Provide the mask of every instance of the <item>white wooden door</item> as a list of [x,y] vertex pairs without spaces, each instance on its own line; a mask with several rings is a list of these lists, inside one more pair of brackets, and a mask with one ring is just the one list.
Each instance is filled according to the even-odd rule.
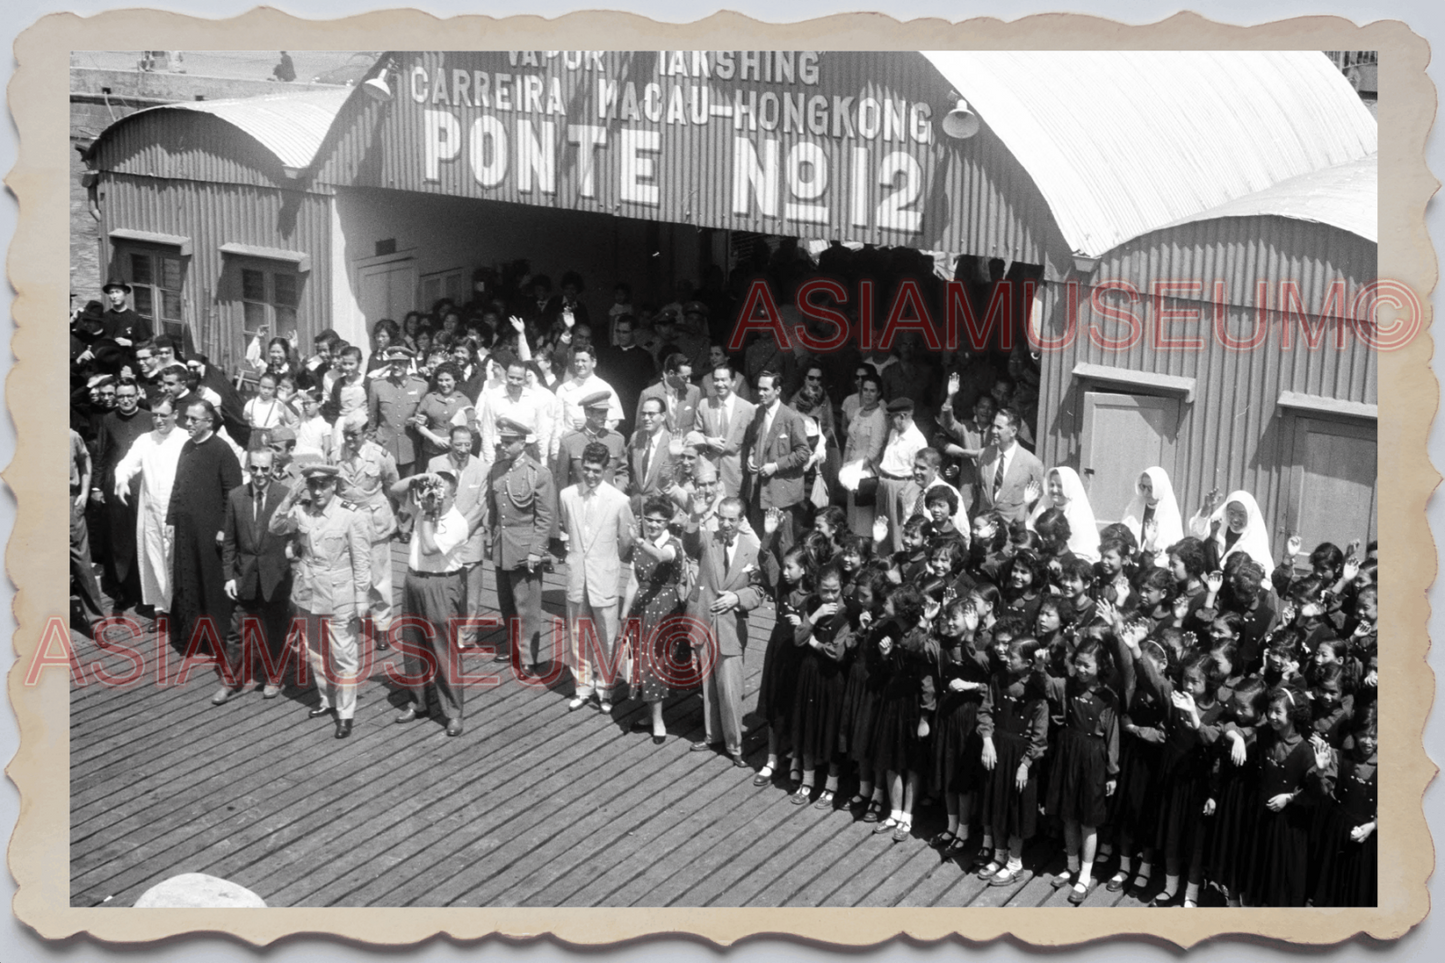
[[1173,478],[1174,446],[1180,419],[1180,402],[1176,398],[1103,392],[1085,391],[1084,396],[1084,418],[1079,472],[1087,490],[1096,519],[1101,526],[1120,520],[1135,492],[1138,478],[1144,469],[1157,465],[1165,467]]
[[381,318],[390,318],[400,323],[406,313],[416,309],[417,287],[417,271],[414,261],[404,260],[364,266],[359,269],[361,293],[361,307],[366,320],[367,331]]
[[1306,553],[1326,540],[1343,549],[1354,538],[1364,543],[1377,538],[1377,441],[1375,425],[1369,423],[1296,417],[1290,507],[1287,518],[1290,529],[1300,535]]

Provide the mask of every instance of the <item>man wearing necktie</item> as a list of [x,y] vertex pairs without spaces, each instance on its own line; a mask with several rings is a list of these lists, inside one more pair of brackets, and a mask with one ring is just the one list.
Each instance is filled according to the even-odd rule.
[[717,468],[722,488],[727,495],[736,496],[741,493],[743,476],[742,453],[748,427],[754,417],[755,406],[735,395],[729,366],[724,362],[713,369],[712,376],[712,395],[698,413],[703,431],[703,448],[709,461]]
[[[754,531],[766,531],[767,543],[760,552],[766,585],[775,585],[780,571],[782,556],[794,545],[804,503],[804,471],[811,454],[803,418],[781,401],[781,375],[766,369],[756,377],[757,410],[744,438],[742,451],[747,452],[747,500],[749,520]],[[764,519],[771,519],[771,531]]]
[[1017,443],[1019,416],[1010,408],[1004,408],[995,415],[991,444],[982,451],[979,465],[980,487],[977,514],[988,511],[997,511],[1006,521],[1023,521],[1032,506],[1030,483],[1040,492],[1044,487],[1044,469],[1038,458]]
[[663,397],[653,396],[644,399],[639,410],[639,426],[632,438],[630,449],[630,491],[633,515],[640,515],[643,502],[649,497],[666,494],[672,485],[673,471],[672,435],[665,426],[667,415],[667,402]]
[[763,595],[757,584],[759,542],[750,532],[741,531],[743,508],[740,498],[726,497],[716,508],[714,532],[701,525],[707,508],[705,496],[697,496],[684,535],[684,550],[698,562],[698,579],[687,604],[687,614],[712,630],[693,634],[692,642],[702,679],[706,738],[690,746],[693,751],[723,748],[737,767],[747,767],[742,757],[743,665],[748,633],[748,613],[761,602]]
[[271,699],[280,693],[290,608],[291,567],[285,553],[286,538],[269,533],[271,519],[286,493],[273,482],[274,452],[265,448],[248,452],[249,482],[233,489],[228,496],[223,530],[222,559],[226,594],[240,607],[240,638],[227,631],[226,656],[234,674],[235,688],[224,686],[217,692],[215,701],[222,702],[245,683],[257,642],[264,648],[263,665],[268,671],[262,697]]

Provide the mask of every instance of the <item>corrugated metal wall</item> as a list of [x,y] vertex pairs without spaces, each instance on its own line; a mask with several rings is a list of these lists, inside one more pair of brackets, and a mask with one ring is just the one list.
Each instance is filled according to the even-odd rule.
[[[1049,210],[1028,174],[986,125],[969,141],[943,136],[937,126],[953,103],[947,82],[916,52],[825,52],[820,55],[818,86],[658,77],[658,51],[602,53],[602,71],[565,69],[559,56],[532,68],[513,66],[505,52],[397,53],[400,70],[390,75],[396,97],[384,104],[355,95],[343,108],[319,155],[314,181],[324,185],[378,187],[610,213],[667,222],[815,238],[834,238],[992,256],[1064,269],[1070,256]],[[702,123],[597,118],[597,79],[617,83],[620,98],[629,80],[641,91],[646,84],[683,84],[690,93],[706,85],[712,105],[756,95],[825,95],[830,112],[841,97],[856,107],[865,97],[928,104],[933,128],[930,143],[833,135],[833,119],[824,135],[785,129],[737,131],[730,116],[714,116]],[[747,214],[734,214],[732,199],[735,139],[745,134],[758,145],[764,136],[777,139],[780,159],[802,141],[816,145],[828,162],[828,187],[818,202],[828,208],[824,223],[788,216],[780,199],[778,218],[761,215],[755,203]],[[419,64],[429,76],[525,75],[560,82],[564,114],[523,113],[434,101],[419,105],[411,96],[411,72]],[[879,187],[877,168],[885,152],[905,152],[920,164],[922,192],[913,208],[924,213],[920,232],[879,228],[873,214],[887,188]],[[544,122],[554,125],[557,164],[555,191],[524,190],[517,174],[516,125],[530,126],[531,135],[541,137]],[[619,146],[626,136],[656,134],[660,139],[652,158],[660,197],[654,206],[619,197],[619,184],[628,165]],[[479,117],[502,124],[510,139],[506,174],[493,186],[483,186],[473,169],[470,133]],[[424,109],[451,114],[462,143],[454,160],[440,160],[428,181]],[[607,146],[596,150],[593,197],[582,194],[577,147],[565,141],[568,124],[601,125],[607,129]],[[855,226],[852,211],[853,150],[866,148],[869,224]]]
[[155,110],[136,116],[110,130],[96,143],[91,162],[97,170],[151,177],[275,187],[291,186],[278,158],[257,141],[221,119],[195,111]]
[[[303,344],[328,323],[330,302],[330,245],[329,198],[322,195],[237,184],[106,173],[101,180],[102,237],[119,228],[190,236],[194,251],[187,260],[183,309],[199,348],[215,362],[235,371],[243,353],[240,304],[221,301],[225,261],[219,247],[230,242],[305,252],[311,256],[311,271],[302,277],[297,323]],[[127,275],[116,261],[114,246],[107,244],[106,255],[110,274]]]
[[[1299,285],[1307,313],[1317,315],[1330,281],[1343,279],[1350,294],[1376,277],[1376,245],[1332,227],[1277,218],[1252,218],[1202,222],[1154,233],[1109,253],[1089,281],[1095,285],[1104,280],[1127,281],[1145,295],[1131,307],[1120,295],[1104,299],[1141,319],[1144,337],[1128,351],[1105,350],[1088,335],[1092,325],[1106,338],[1123,338],[1125,325],[1099,316],[1090,302],[1091,287],[1080,289],[1076,334],[1068,348],[1043,352],[1039,414],[1040,456],[1047,465],[1079,465],[1085,390],[1129,391],[1119,386],[1082,385],[1071,375],[1076,365],[1086,363],[1196,379],[1194,403],[1183,405],[1171,476],[1184,514],[1195,511],[1210,488],[1252,491],[1274,530],[1281,526],[1287,480],[1281,469],[1292,457],[1292,437],[1276,403],[1284,390],[1352,402],[1377,404],[1377,358],[1352,332],[1343,351],[1335,349],[1333,337],[1339,322],[1332,321],[1318,351],[1307,348],[1296,320],[1292,350],[1283,350],[1284,314],[1267,311],[1268,338],[1257,350],[1226,350],[1213,335],[1213,306],[1207,302],[1165,299],[1164,308],[1201,312],[1198,324],[1172,324],[1170,337],[1203,336],[1203,350],[1153,350],[1153,306],[1146,303],[1153,281],[1198,279],[1208,293],[1217,279],[1228,283],[1227,325],[1234,338],[1247,338],[1256,326],[1255,280],[1267,281],[1271,307],[1279,307],[1279,284],[1292,280]],[[1067,291],[1063,285],[1049,284],[1046,291],[1045,336],[1060,337],[1067,328]]]

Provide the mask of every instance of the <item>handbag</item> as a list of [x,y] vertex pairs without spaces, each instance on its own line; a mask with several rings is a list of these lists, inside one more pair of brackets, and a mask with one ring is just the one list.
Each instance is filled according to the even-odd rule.
[[861,478],[854,494],[854,504],[863,507],[875,505],[878,482],[878,478],[875,474]]

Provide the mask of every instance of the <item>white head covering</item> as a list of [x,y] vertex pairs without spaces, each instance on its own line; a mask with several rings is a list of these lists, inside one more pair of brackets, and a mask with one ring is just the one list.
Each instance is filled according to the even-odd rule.
[[[1266,525],[1256,501],[1251,494],[1243,490],[1238,490],[1229,494],[1210,518],[1211,529],[1218,522],[1213,537],[1218,547],[1221,567],[1226,557],[1242,550],[1265,569],[1266,573],[1272,572],[1273,566]],[[1228,530],[1226,510],[1230,503],[1238,503],[1246,509],[1248,522],[1229,550],[1225,551],[1225,534]]]
[[[1185,533],[1181,515],[1170,479],[1162,467],[1155,466],[1146,469],[1142,474],[1149,477],[1157,503],[1154,508],[1154,521],[1157,527],[1156,549],[1162,552],[1183,538]],[[1147,506],[1143,494],[1136,490],[1122,520],[1142,546],[1143,540],[1142,524]]]
[[[1035,522],[1043,512],[1056,507],[1063,511],[1070,527],[1069,552],[1092,562],[1100,559],[1098,528],[1095,517],[1080,478],[1071,467],[1055,467],[1045,473],[1045,492],[1029,519],[1029,528],[1033,528]],[[1048,491],[1048,474],[1058,474],[1066,503],[1056,505]]]

